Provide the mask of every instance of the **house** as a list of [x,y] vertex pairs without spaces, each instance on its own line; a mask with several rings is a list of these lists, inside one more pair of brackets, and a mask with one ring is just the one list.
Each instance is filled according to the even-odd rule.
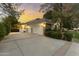
[[[53,23],[51,21],[47,19],[42,19],[39,18],[35,19],[31,21],[25,23],[21,23],[20,26],[20,27],[19,31],[22,32],[34,33],[38,34],[43,35],[44,31],[46,25],[45,24],[46,22]],[[56,26],[57,28],[61,25],[59,23],[54,23],[52,27],[52,31]]]
[[46,20],[42,19],[37,18],[37,19],[24,23],[19,24],[21,25],[20,32],[23,32],[34,33],[41,35],[43,35],[43,31],[45,27],[45,21]]

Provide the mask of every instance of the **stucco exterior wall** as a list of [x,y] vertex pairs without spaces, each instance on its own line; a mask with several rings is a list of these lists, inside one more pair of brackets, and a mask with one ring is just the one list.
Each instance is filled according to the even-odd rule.
[[36,24],[34,25],[32,25],[32,26],[33,33],[40,34],[38,35],[43,35],[43,27],[39,26],[41,25]]

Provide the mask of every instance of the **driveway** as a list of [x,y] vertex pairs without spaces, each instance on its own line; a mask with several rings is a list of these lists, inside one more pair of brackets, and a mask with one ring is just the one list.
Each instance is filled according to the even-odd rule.
[[78,43],[74,43],[61,40],[54,39],[50,38],[40,35],[29,33],[11,33],[7,36],[6,36],[4,40],[0,42],[0,56],[62,56],[69,55],[67,56],[71,55],[75,55],[73,56],[78,55],[79,55],[79,44]]

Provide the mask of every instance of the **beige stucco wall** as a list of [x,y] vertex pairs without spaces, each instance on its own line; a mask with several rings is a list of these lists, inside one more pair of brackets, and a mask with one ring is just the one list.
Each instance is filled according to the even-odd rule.
[[33,33],[40,34],[38,35],[43,35],[43,27],[37,24],[33,25],[32,26]]
[[[28,25],[24,24],[23,26],[22,24],[19,30],[20,32],[24,32],[25,31],[29,33],[35,33],[41,35],[43,35],[43,31],[44,27],[42,26],[39,25],[41,24],[36,24]],[[29,25],[29,29],[28,27]],[[26,28],[25,29],[25,27],[26,27]]]

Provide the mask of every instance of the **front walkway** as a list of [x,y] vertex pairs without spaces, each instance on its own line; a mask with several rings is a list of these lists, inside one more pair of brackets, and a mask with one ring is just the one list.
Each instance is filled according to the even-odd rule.
[[50,38],[35,34],[23,33],[11,33],[11,34],[7,36],[4,40],[0,42],[0,55],[2,56],[6,55],[4,56],[58,56],[56,55],[60,56],[63,55],[61,56],[68,55],[75,55],[73,56],[78,55],[79,55],[79,44],[77,43],[73,43],[61,40],[58,40]]

